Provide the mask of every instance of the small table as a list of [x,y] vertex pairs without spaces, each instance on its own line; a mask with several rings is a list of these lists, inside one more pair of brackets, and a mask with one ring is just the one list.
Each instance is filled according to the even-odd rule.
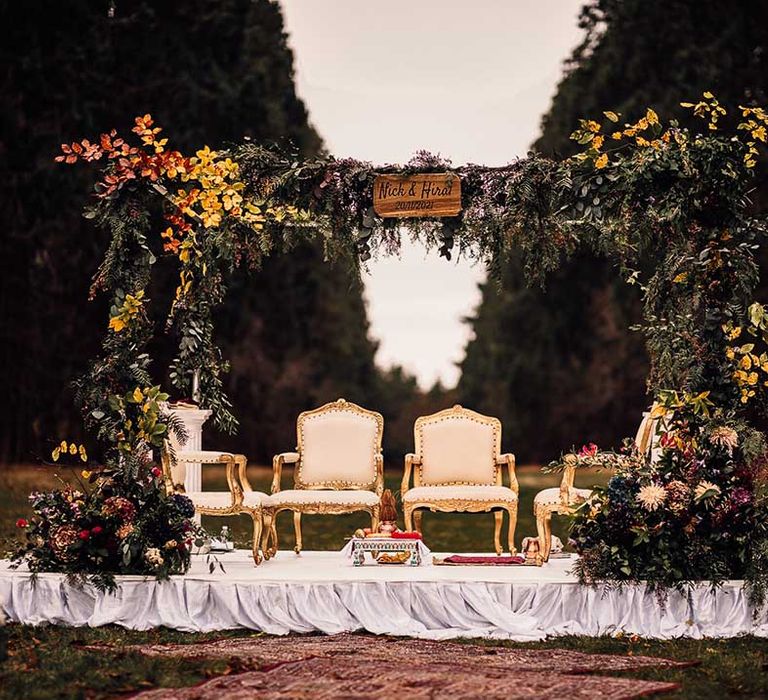
[[371,553],[374,558],[376,554],[386,552],[410,552],[410,557],[407,563],[411,566],[420,566],[422,562],[421,546],[423,546],[421,540],[416,539],[380,538],[351,538],[351,553],[354,566],[363,566],[365,558],[365,552]]

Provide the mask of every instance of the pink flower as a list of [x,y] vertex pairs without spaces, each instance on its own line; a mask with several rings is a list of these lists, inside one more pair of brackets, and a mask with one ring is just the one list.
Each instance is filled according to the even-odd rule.
[[103,529],[102,527],[97,525],[91,529],[90,534],[93,536],[97,536],[102,533]]
[[594,443],[590,443],[583,446],[578,454],[582,457],[593,457],[597,454],[599,450],[598,446]]
[[88,540],[90,536],[90,532],[89,531],[84,529],[80,531],[78,536],[80,540],[84,541]]

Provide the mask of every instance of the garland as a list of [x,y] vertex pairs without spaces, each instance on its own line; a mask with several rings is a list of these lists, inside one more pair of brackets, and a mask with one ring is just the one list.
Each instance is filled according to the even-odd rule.
[[[213,311],[226,292],[226,275],[239,264],[258,270],[263,258],[309,238],[321,239],[327,259],[345,260],[356,269],[374,255],[398,253],[403,233],[446,256],[463,255],[485,263],[492,274],[500,272],[513,250],[521,251],[527,277],[540,283],[581,245],[613,260],[625,281],[636,286],[644,301],[644,321],[638,328],[646,337],[651,363],[649,390],[669,416],[661,462],[633,469],[631,486],[622,471],[576,517],[573,536],[581,553],[581,579],[649,580],[663,587],[703,577],[715,581],[743,575],[758,584],[757,552],[768,551],[766,511],[758,494],[758,471],[766,445],[755,425],[768,406],[768,312],[752,298],[759,274],[754,255],[765,233],[765,221],[750,216],[748,199],[759,143],[765,143],[768,115],[760,108],[744,107],[734,128],[722,130],[728,113],[709,92],[699,102],[682,104],[706,122],[703,134],[665,122],[650,108],[638,121],[620,124],[621,115],[605,111],[602,121],[582,120],[572,136],[584,149],[569,160],[555,161],[534,154],[497,169],[471,165],[456,168],[441,158],[420,151],[407,165],[376,167],[366,162],[324,156],[302,161],[293,152],[246,142],[218,152],[205,147],[190,158],[170,149],[149,115],[137,118],[134,131],[142,145],[130,145],[111,131],[94,143],[86,140],[62,146],[61,162],[105,161],[86,215],[111,232],[111,242],[91,291],[108,293],[112,301],[103,353],[77,385],[85,420],[105,446],[105,464],[133,475],[156,460],[170,425],[162,414],[152,425],[132,415],[129,397],[152,388],[146,344],[154,333],[147,311],[147,284],[158,256],[176,258],[179,275],[175,299],[167,315],[166,330],[178,336],[178,353],[171,366],[171,382],[182,395],[189,395],[193,374],[199,373],[202,405],[213,410],[217,426],[232,432],[237,425],[222,385],[227,365],[214,341]],[[381,219],[372,208],[372,184],[377,174],[452,171],[462,179],[461,215],[443,219]],[[679,524],[662,505],[675,500],[645,487],[667,489],[679,481],[694,492],[688,513],[696,522],[682,530],[690,548],[678,551]],[[740,523],[752,526],[724,539],[716,530]],[[717,485],[717,494],[696,495],[701,482]],[[753,334],[755,343],[734,344],[742,335]],[[727,448],[713,437],[729,431]],[[675,551],[696,562],[682,567]],[[631,528],[619,503],[629,504]],[[630,495],[615,495],[622,482]]]

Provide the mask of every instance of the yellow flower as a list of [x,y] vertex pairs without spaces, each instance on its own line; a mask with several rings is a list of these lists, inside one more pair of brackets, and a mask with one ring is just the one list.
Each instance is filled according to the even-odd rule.
[[608,155],[604,153],[595,160],[595,167],[598,169],[602,169],[606,167],[608,163]]
[[133,398],[136,403],[143,401],[144,396],[140,388],[136,387],[133,393]]
[[85,479],[89,479],[91,477],[92,473],[91,471],[86,470],[82,470],[81,472],[81,476]]
[[109,328],[116,332],[119,332],[123,330],[128,326],[121,316],[115,316],[110,319]]
[[659,120],[658,116],[653,109],[649,108],[647,109],[646,118],[648,124],[652,125],[659,124]]
[[594,137],[592,141],[592,146],[597,150],[598,150],[603,146],[604,140],[605,137],[603,135],[599,135]]

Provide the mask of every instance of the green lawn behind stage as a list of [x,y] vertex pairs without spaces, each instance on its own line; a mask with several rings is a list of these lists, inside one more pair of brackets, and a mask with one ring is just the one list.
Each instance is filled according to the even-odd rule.
[[[423,520],[425,542],[433,551],[450,552],[492,552],[494,519],[492,514],[459,514],[425,513]],[[7,466],[0,469],[0,546],[3,551],[9,548],[15,533],[15,522],[20,517],[28,517],[32,514],[27,501],[30,491],[61,486],[51,467]],[[364,512],[345,516],[307,516],[302,519],[303,546],[305,550],[340,550],[344,544],[344,538],[352,534],[356,528],[370,525],[370,519]],[[535,520],[532,513],[533,499],[539,490],[560,484],[560,474],[545,474],[537,466],[524,466],[517,469],[520,486],[520,500],[516,538],[518,549],[523,537],[536,535]],[[223,524],[229,525],[238,547],[250,547],[251,519],[247,515],[228,518],[203,517],[203,525],[212,533],[217,533]],[[292,549],[294,542],[292,515],[284,511],[278,518],[281,549]],[[216,466],[204,467],[204,489],[227,490],[223,468]],[[249,476],[254,489],[270,492],[271,469],[264,467],[250,467]],[[402,466],[386,465],[386,486],[399,494]],[[576,484],[585,486],[606,482],[608,473],[581,474]],[[567,519],[554,517],[553,532],[567,542]],[[287,467],[283,474],[283,488],[290,488],[293,473]],[[78,484],[72,472],[63,469],[59,476],[72,484]],[[506,543],[506,519],[501,542]]]

